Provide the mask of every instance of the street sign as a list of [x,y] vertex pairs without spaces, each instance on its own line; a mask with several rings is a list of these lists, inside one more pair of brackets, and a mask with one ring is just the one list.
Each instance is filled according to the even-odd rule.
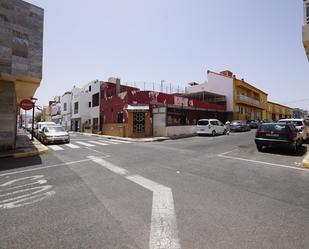
[[33,108],[34,104],[31,100],[27,99],[23,99],[23,101],[22,99],[19,105],[21,109],[22,108],[24,110],[31,110]]

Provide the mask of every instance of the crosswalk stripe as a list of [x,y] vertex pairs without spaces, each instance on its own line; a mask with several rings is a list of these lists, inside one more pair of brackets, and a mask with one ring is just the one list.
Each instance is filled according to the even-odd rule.
[[108,140],[100,140],[98,141],[110,144],[119,144],[119,143],[108,141],[110,140],[106,141]]
[[83,142],[75,142],[77,143],[88,147],[92,147],[95,146],[95,145]]
[[51,145],[47,147],[50,148],[55,151],[65,150],[63,148],[57,145]]
[[80,146],[73,144],[69,143],[71,144],[65,144],[66,146],[74,149],[76,148],[80,148]]
[[122,140],[118,140],[110,139],[109,141],[115,142],[118,143],[122,143],[129,144],[133,142],[131,142]]
[[102,142],[94,141],[88,141],[88,142],[100,145],[107,146],[108,144]]

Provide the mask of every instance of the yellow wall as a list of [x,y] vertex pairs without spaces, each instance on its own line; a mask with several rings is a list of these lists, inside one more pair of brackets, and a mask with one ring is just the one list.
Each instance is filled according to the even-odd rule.
[[267,119],[276,121],[277,120],[283,118],[291,118],[293,115],[293,109],[276,103],[270,102],[268,102],[267,105]]
[[233,105],[234,115],[234,119],[248,120],[249,119],[266,119],[267,115],[266,113],[267,105],[267,94],[262,91],[243,81],[238,79],[233,79],[233,87],[234,101]]

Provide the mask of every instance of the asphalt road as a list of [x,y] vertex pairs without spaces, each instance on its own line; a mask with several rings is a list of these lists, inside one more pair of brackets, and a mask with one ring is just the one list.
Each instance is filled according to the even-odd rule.
[[195,137],[161,142],[135,143],[126,143],[74,134],[69,145],[50,146],[49,152],[37,158],[0,159],[0,248],[105,248],[109,249],[154,248],[170,248],[233,249],[252,248],[305,249],[309,248],[309,170],[300,169],[300,163],[307,150],[306,146],[299,152],[295,154],[280,151],[259,153],[253,143],[254,131],[243,133],[233,133],[229,136],[207,137]]

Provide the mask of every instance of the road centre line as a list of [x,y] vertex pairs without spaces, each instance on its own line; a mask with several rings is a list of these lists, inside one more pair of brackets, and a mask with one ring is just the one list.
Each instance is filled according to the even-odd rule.
[[176,219],[176,213],[175,213],[173,196],[171,188],[165,186],[143,177],[138,175],[129,175],[129,171],[113,164],[103,159],[92,156],[88,156],[88,158],[93,160],[93,161],[117,174],[124,176],[127,179],[153,192],[152,211],[150,234],[149,245],[149,249],[179,249],[181,248],[178,236],[177,224]]
[[[309,172],[309,170],[304,168],[299,168],[291,166],[278,164],[275,163],[271,163],[260,161],[248,159],[238,157],[228,156],[224,155],[229,153],[222,154],[220,154],[217,156],[222,158],[236,160],[242,161],[249,162],[256,164],[265,165],[269,165],[271,166],[284,168],[296,170],[305,171]],[[232,152],[231,150],[230,152]]]
[[[32,172],[33,171],[42,170],[51,168],[64,166],[76,164],[89,161],[93,161],[90,159],[84,159],[82,160],[67,162],[59,164],[52,165],[40,167],[38,167],[30,169],[23,170],[17,171],[1,174],[0,173],[0,177],[12,175],[20,173]],[[101,158],[109,157],[109,155],[105,155],[107,156],[102,156]]]

